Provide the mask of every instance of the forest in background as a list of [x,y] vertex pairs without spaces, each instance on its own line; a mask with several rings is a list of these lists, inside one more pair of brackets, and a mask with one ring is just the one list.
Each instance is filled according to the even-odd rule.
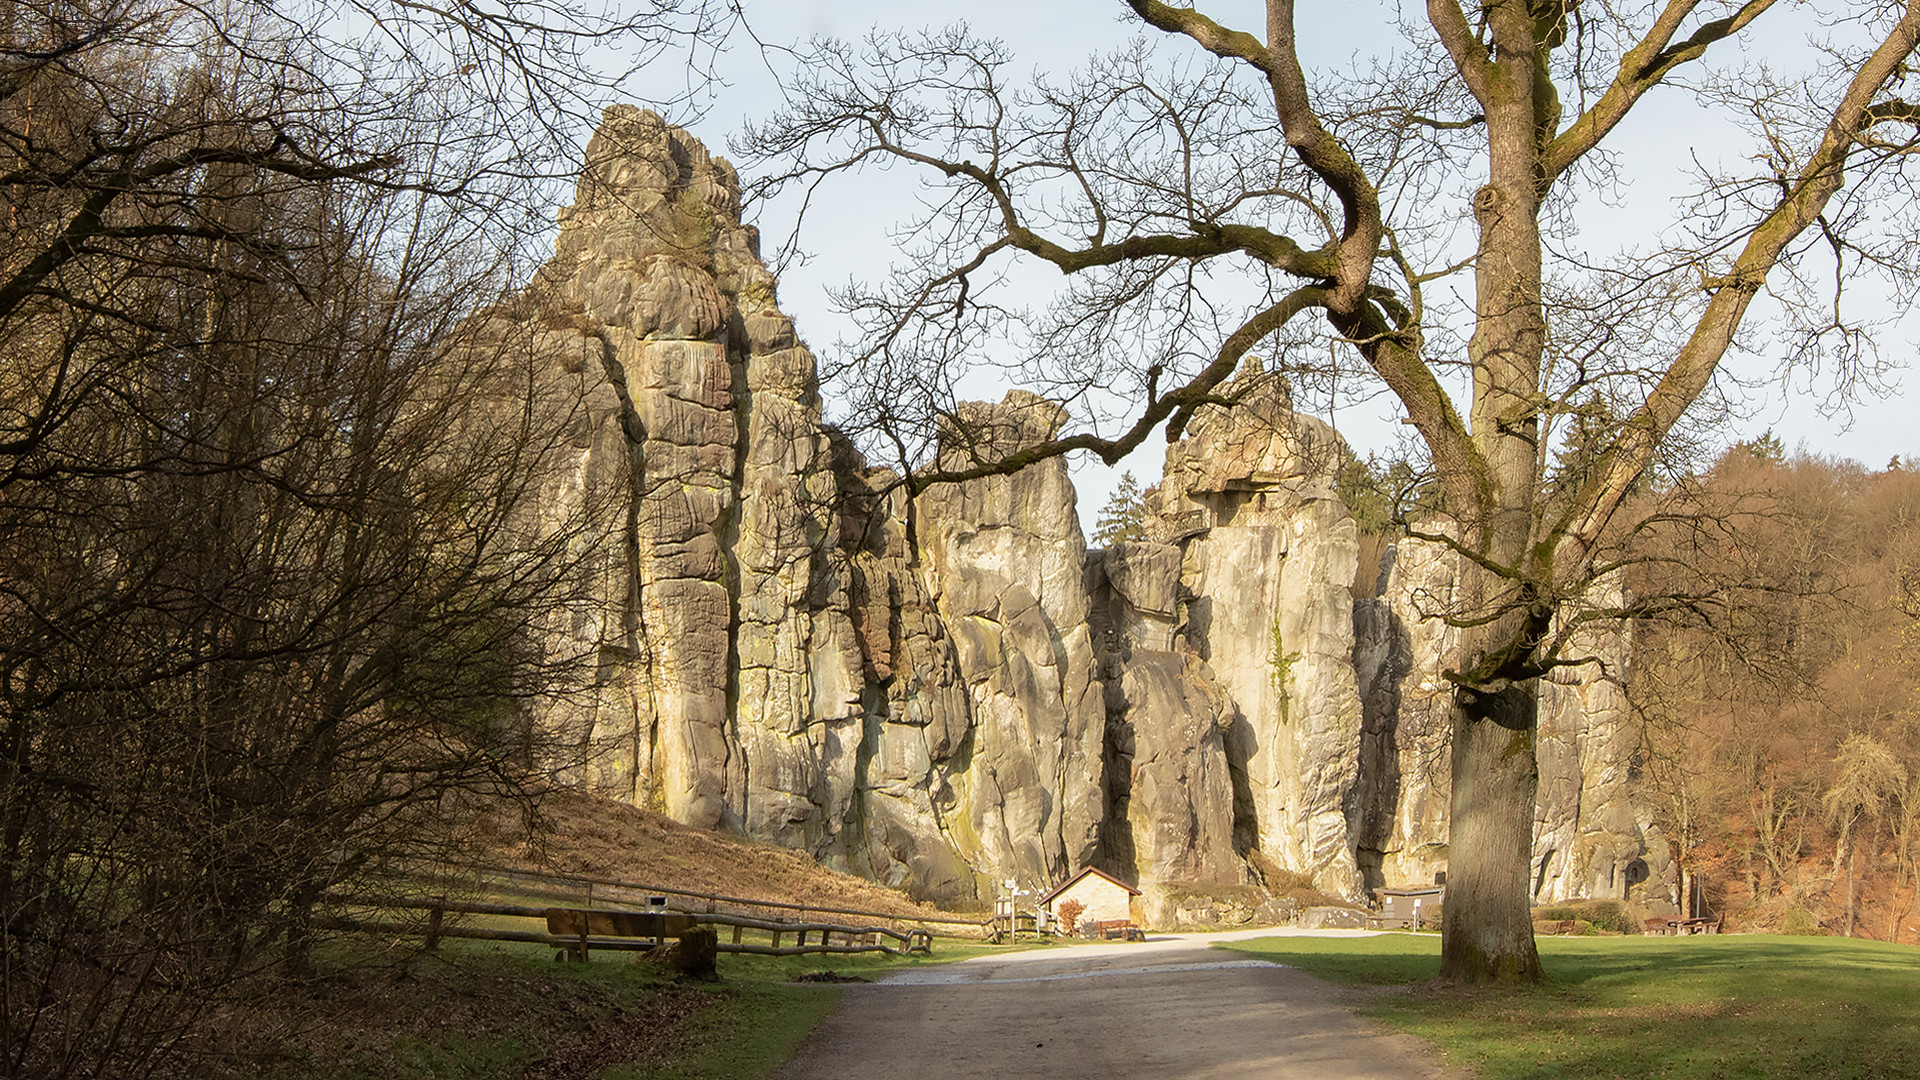
[[1697,872],[1707,905],[1736,927],[1800,933],[1828,932],[1914,943],[1916,824],[1920,824],[1920,477],[1894,460],[1881,470],[1805,451],[1785,455],[1777,439],[1765,437],[1733,448],[1687,488],[1684,498],[1720,504],[1719,526],[1690,547],[1660,552],[1636,571],[1651,588],[1683,559],[1716,560],[1751,586],[1712,626],[1648,621],[1636,625],[1631,690],[1644,742],[1639,790],[1690,872]]
[[[1920,476],[1895,458],[1880,470],[1803,448],[1789,453],[1772,432],[1726,449],[1705,469],[1644,481],[1612,540],[1631,595],[1668,597],[1659,616],[1635,621],[1627,685],[1641,744],[1633,778],[1642,807],[1661,828],[1708,915],[1724,917],[1729,928],[1791,933],[1831,933],[1914,943],[1920,831]],[[1431,477],[1407,460],[1351,457],[1338,482],[1360,528],[1363,542],[1354,595],[1375,595],[1380,556],[1407,528],[1445,515]],[[1576,466],[1577,451],[1562,447],[1560,471]]]

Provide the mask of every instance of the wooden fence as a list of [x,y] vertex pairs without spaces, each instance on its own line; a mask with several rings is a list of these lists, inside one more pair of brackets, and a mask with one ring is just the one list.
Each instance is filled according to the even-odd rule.
[[936,931],[934,935],[979,939],[993,936],[992,919],[883,912],[716,894],[590,876],[566,875],[482,865],[466,868],[469,875],[477,874],[480,886],[491,890],[574,898],[589,906],[602,902],[625,904],[649,903],[656,897],[676,898],[679,902],[666,905],[681,911],[766,917],[774,920],[806,922],[809,915],[847,915],[894,925],[950,928]]
[[[458,882],[464,891],[499,891],[529,899],[550,900],[574,909],[685,913],[697,924],[732,930],[718,943],[720,952],[780,956],[878,951],[899,955],[930,952],[934,935],[983,939],[991,936],[991,923],[937,916],[905,915],[694,892],[607,879],[546,874],[495,867],[479,867],[458,875],[409,876],[410,897],[335,893],[323,898],[329,910],[316,920],[316,929],[423,937],[430,949],[446,938],[521,942],[569,947],[576,939],[533,928],[519,929],[466,925],[455,916],[471,915],[546,921],[552,908],[523,904],[470,901],[444,896],[419,896],[421,889]],[[642,949],[654,946],[654,941],[598,937],[588,943],[592,949]],[[422,920],[399,921],[368,916],[369,912],[423,911]],[[858,916],[870,922],[821,921],[820,915]],[[744,939],[748,930],[767,935],[764,943]]]

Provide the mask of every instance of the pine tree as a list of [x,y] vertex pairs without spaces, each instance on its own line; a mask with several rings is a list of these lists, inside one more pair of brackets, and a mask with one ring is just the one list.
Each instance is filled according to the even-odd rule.
[[1109,548],[1120,541],[1145,541],[1145,505],[1142,492],[1136,480],[1130,472],[1126,471],[1101,512],[1093,536],[1094,545]]

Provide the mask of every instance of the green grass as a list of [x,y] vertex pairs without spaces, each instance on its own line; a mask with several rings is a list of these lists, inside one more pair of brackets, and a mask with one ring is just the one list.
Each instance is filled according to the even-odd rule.
[[1920,949],[1873,942],[1772,936],[1541,938],[1538,943],[1551,983],[1522,989],[1469,989],[1438,986],[1439,942],[1437,936],[1395,934],[1366,938],[1269,938],[1217,946],[1298,968],[1307,973],[1355,988],[1349,995],[1359,1011],[1439,1045],[1450,1064],[1469,1067],[1485,1078],[1888,1078],[1920,1076]]

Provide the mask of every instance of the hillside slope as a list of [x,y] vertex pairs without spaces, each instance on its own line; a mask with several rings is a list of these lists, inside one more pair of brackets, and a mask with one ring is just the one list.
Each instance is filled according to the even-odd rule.
[[556,789],[543,795],[530,821],[514,807],[497,807],[475,821],[484,859],[505,868],[608,879],[661,888],[911,916],[938,914],[940,909],[913,901],[903,892],[821,866],[803,852],[681,824],[659,813],[574,790]]

